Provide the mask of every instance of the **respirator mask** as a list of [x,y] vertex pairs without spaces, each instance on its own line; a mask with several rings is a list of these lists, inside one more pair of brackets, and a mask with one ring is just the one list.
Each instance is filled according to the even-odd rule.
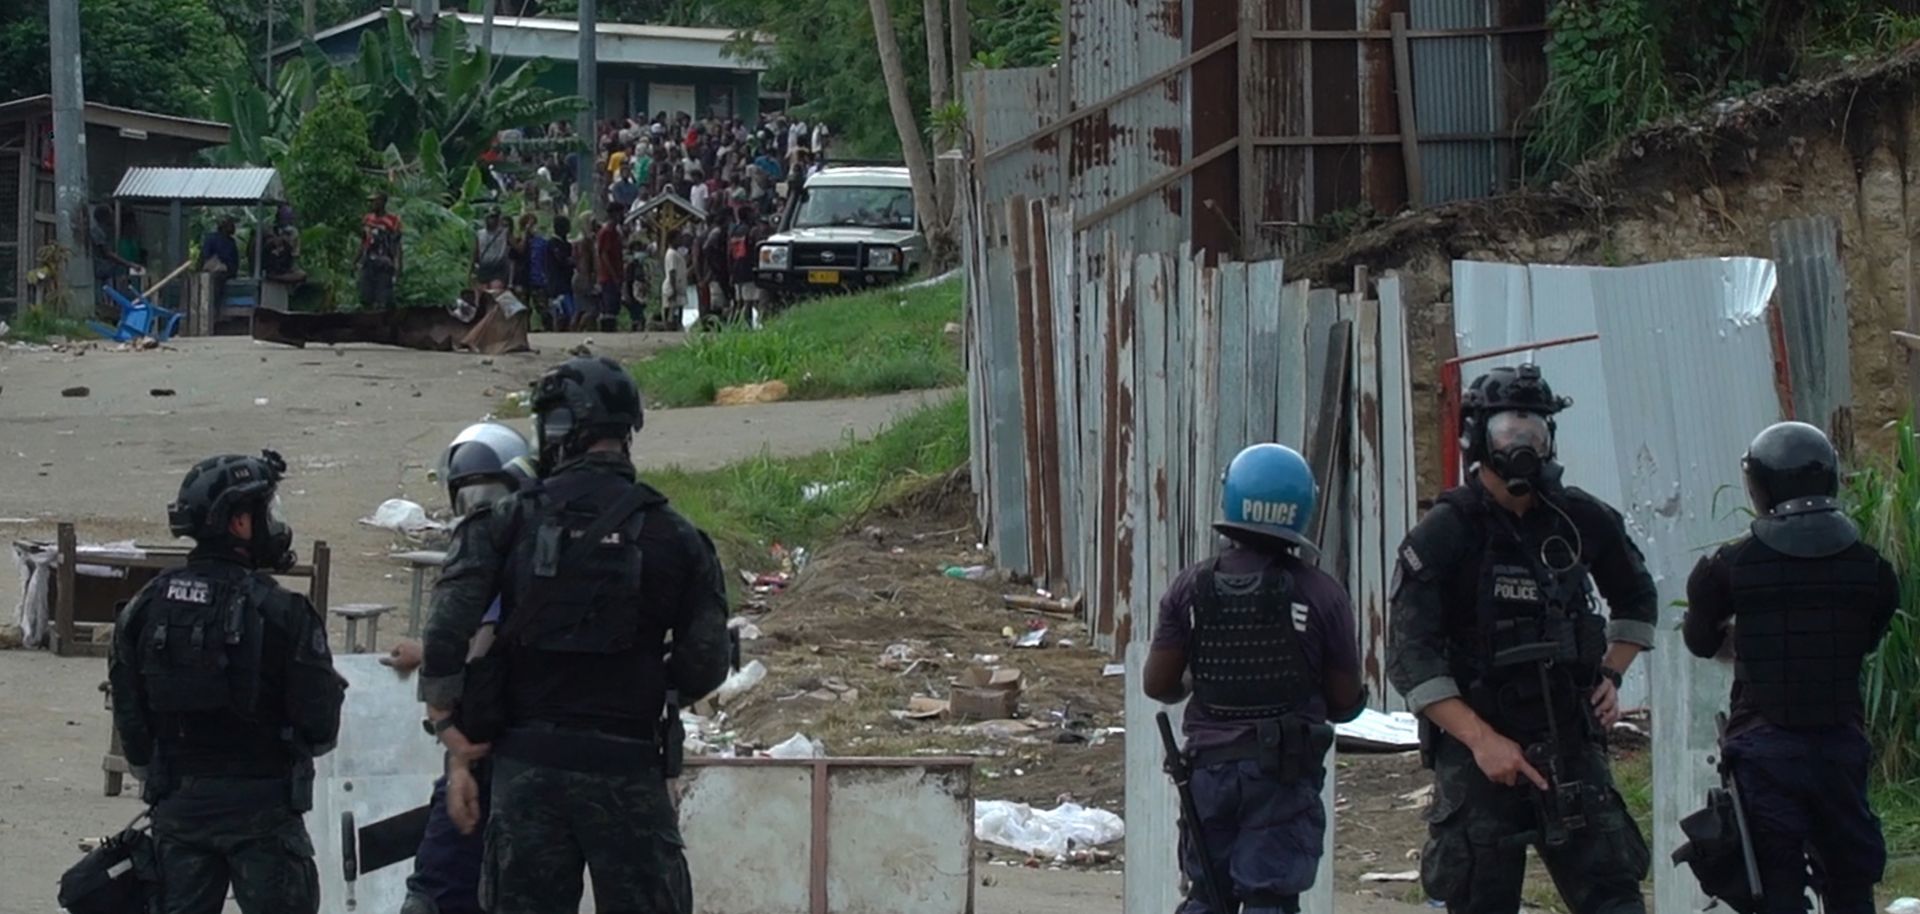
[[280,573],[290,570],[297,563],[297,557],[292,548],[292,531],[286,519],[281,501],[276,491],[254,509],[253,532],[247,548],[256,568],[265,569]]
[[1505,482],[1508,492],[1516,497],[1533,493],[1553,453],[1552,431],[1546,416],[1522,410],[1504,410],[1487,417],[1485,430],[1486,466]]

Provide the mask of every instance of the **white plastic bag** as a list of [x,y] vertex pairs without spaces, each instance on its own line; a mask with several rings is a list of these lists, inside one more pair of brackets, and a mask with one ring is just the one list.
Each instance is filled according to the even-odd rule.
[[800,733],[796,732],[791,738],[769,749],[768,753],[772,758],[783,759],[799,759],[822,758],[826,756],[824,744],[811,739]]
[[1885,909],[1888,914],[1920,914],[1920,898],[1910,897],[1902,897],[1895,900]]
[[447,526],[429,518],[423,506],[408,500],[395,498],[383,501],[371,516],[361,519],[360,523],[397,532],[412,538],[419,539],[430,533],[444,531]]
[[727,679],[721,684],[714,694],[714,699],[720,706],[725,706],[765,678],[768,670],[760,660],[752,660],[740,669],[731,673]]
[[1036,810],[1026,804],[1003,801],[982,800],[975,803],[975,834],[977,839],[1049,859],[1065,859],[1070,849],[1092,847],[1120,840],[1125,834],[1124,823],[1119,815],[1066,802],[1051,810]]

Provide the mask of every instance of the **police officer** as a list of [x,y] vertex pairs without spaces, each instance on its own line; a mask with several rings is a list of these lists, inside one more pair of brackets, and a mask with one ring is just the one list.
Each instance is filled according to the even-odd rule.
[[[582,357],[549,370],[535,385],[532,401],[541,481],[496,504],[479,506],[457,527],[425,633],[421,693],[456,760],[476,757],[475,740],[491,740],[493,775],[481,901],[494,914],[571,911],[580,903],[583,867],[592,871],[597,910],[688,913],[692,893],[666,780],[679,763],[664,713],[668,689],[694,700],[716,689],[727,672],[726,595],[721,569],[708,538],[669,507],[666,497],[635,478],[629,447],[643,419],[639,393],[627,371],[610,359]],[[470,641],[496,594],[503,605],[492,656],[504,661],[499,690],[475,688],[482,681],[465,670]],[[456,821],[469,828],[478,818],[475,783],[456,767],[449,772],[449,808]]]
[[1682,634],[1691,653],[1711,658],[1730,645],[1735,661],[1730,716],[1721,746],[1745,805],[1766,912],[1803,912],[1808,881],[1808,849],[1822,864],[1825,910],[1838,914],[1865,914],[1873,909],[1873,886],[1881,879],[1887,853],[1878,820],[1867,801],[1870,746],[1864,730],[1860,677],[1864,659],[1877,649],[1900,602],[1899,582],[1892,566],[1865,542],[1838,504],[1838,458],[1825,433],[1805,423],[1785,422],[1769,426],[1753,440],[1741,464],[1754,512],[1750,533],[1700,560],[1689,578]]
[[[408,894],[400,914],[481,914],[478,890],[484,848],[478,829],[464,833],[452,819],[447,802],[447,775],[435,781],[425,829],[415,859],[415,870],[407,879]],[[480,506],[497,501],[537,479],[531,446],[516,430],[498,423],[484,422],[469,426],[455,437],[441,457],[437,474],[447,487],[449,502],[457,516],[464,517]],[[468,763],[449,758],[449,769],[459,765],[475,784],[478,820],[484,824],[489,809],[490,771],[484,757]],[[414,640],[397,643],[384,663],[405,675],[421,666],[421,646]],[[484,654],[490,648],[500,605],[496,597],[474,639],[470,654]]]
[[[1311,563],[1318,551],[1302,532],[1312,520],[1317,491],[1311,470],[1297,451],[1271,442],[1244,448],[1229,465],[1222,486],[1222,520],[1214,526],[1228,541],[1219,555],[1183,569],[1160,601],[1159,618],[1144,672],[1144,692],[1152,699],[1173,704],[1192,694],[1183,719],[1195,812],[1201,821],[1182,823],[1182,866],[1193,888],[1179,914],[1215,914],[1206,889],[1210,879],[1224,904],[1242,904],[1250,914],[1299,911],[1298,895],[1312,886],[1317,871],[1326,823],[1321,797],[1324,755],[1333,738],[1327,720],[1351,721],[1365,706],[1352,609],[1341,584]],[[1191,830],[1202,829],[1209,859],[1201,859]]]
[[[1422,722],[1423,759],[1436,777],[1420,874],[1428,896],[1463,914],[1510,914],[1519,908],[1528,843],[1534,845],[1573,914],[1644,912],[1639,886],[1651,862],[1646,844],[1614,787],[1605,752],[1605,732],[1619,717],[1617,686],[1637,654],[1651,647],[1657,603],[1656,587],[1616,510],[1577,488],[1561,487],[1554,457],[1555,415],[1572,402],[1555,396],[1535,365],[1496,368],[1474,381],[1461,403],[1461,446],[1472,467],[1466,484],[1444,492],[1401,544],[1390,602],[1388,676]],[[1589,575],[1607,601],[1611,618],[1603,622],[1589,591]]]
[[218,914],[229,890],[246,914],[318,911],[318,874],[302,814],[312,807],[313,758],[331,750],[337,737],[345,683],[333,670],[323,622],[306,598],[283,588],[269,575],[292,568],[291,531],[282,518],[275,490],[286,469],[280,455],[268,450],[261,457],[219,456],[202,461],[188,472],[168,513],[171,533],[195,540],[186,565],[160,573],[118,615],[110,667],[114,722],[150,809],[163,878],[161,910],[169,914]]

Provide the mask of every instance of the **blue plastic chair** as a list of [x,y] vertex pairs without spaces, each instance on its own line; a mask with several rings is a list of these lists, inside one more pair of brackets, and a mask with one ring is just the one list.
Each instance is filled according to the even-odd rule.
[[174,335],[182,318],[181,313],[154,305],[142,295],[130,300],[112,287],[101,288],[119,307],[121,312],[118,326],[111,326],[99,321],[89,321],[89,328],[104,337],[117,342],[128,342],[143,337],[151,337],[160,342],[166,342]]

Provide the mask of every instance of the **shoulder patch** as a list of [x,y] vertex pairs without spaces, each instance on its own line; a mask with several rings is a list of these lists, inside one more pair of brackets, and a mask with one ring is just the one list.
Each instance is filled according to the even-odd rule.
[[1401,552],[1401,557],[1409,569],[1417,573],[1425,571],[1425,564],[1411,543],[1402,545]]
[[1307,624],[1311,609],[1305,604],[1296,602],[1291,605],[1291,616],[1293,626],[1296,632],[1304,634],[1307,629]]

